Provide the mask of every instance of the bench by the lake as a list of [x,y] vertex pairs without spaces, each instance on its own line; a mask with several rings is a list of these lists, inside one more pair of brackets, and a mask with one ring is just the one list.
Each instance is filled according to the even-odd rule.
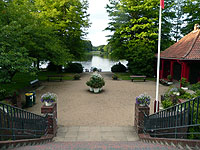
[[145,83],[146,79],[146,76],[144,75],[131,75],[130,77],[133,83],[134,78],[135,79],[139,80],[137,79],[143,79]]
[[31,80],[30,85],[33,87],[41,85],[40,84],[39,80],[37,79],[36,79],[32,81]]
[[58,80],[62,81],[62,78],[65,76],[61,75],[48,75],[47,77],[49,78],[46,80],[50,81],[50,78],[53,80],[59,79]]

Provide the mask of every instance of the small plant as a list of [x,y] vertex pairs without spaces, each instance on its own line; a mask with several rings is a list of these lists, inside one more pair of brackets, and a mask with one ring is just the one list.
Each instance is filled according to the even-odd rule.
[[145,94],[142,94],[137,97],[136,98],[136,104],[141,105],[148,106],[150,103],[151,97]]
[[118,80],[118,76],[115,74],[113,74],[112,77],[113,80]]
[[173,104],[171,100],[170,99],[166,99],[161,102],[164,109],[168,108],[172,106],[173,106]]
[[181,80],[181,84],[183,87],[187,87],[189,84],[189,83],[186,78],[182,78]]
[[168,75],[167,78],[169,81],[172,81],[172,79],[171,75]]
[[50,103],[51,101],[51,103],[56,101],[57,99],[57,95],[53,93],[48,92],[48,93],[43,94],[41,97],[41,102],[43,102],[41,103],[46,102]]
[[79,80],[81,76],[79,75],[81,74],[75,74],[73,78],[75,79],[73,80]]

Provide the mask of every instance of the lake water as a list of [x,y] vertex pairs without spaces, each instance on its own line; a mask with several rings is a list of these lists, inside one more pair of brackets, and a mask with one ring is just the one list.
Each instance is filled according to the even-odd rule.
[[107,58],[103,58],[99,56],[92,56],[91,60],[79,62],[77,63],[81,63],[83,65],[84,69],[89,69],[89,71],[91,67],[95,67],[99,69],[102,69],[103,72],[109,72],[111,71],[111,67],[115,64],[118,64],[116,63],[120,62],[127,67],[127,64],[128,62],[124,60],[116,61],[111,60]]

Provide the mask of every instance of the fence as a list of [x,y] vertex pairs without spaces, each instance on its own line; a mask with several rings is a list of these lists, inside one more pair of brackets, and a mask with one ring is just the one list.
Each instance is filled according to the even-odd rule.
[[156,137],[178,138],[182,138],[184,139],[188,138],[195,139],[200,139],[200,118],[199,105],[200,97],[196,98],[174,106],[151,115],[145,115],[144,122],[144,131],[149,133],[151,136]]
[[43,117],[44,116],[37,115],[18,108],[10,105],[4,104],[0,102],[0,140],[14,140],[23,139],[36,138],[41,137],[41,136],[46,134],[47,130],[47,115]]

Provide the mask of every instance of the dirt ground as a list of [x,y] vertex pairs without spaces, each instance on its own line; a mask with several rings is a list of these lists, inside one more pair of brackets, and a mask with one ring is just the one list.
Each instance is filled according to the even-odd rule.
[[[40,100],[41,95],[47,92],[52,92],[58,95],[57,107],[58,105],[58,125],[65,126],[134,126],[134,111],[135,107],[136,97],[142,93],[145,93],[151,96],[151,102],[150,106],[152,114],[153,110],[153,101],[155,100],[156,82],[152,81],[148,81],[144,82],[140,81],[136,82],[132,82],[129,80],[120,80],[116,81],[111,79],[112,73],[101,73],[105,80],[106,85],[101,93],[95,94],[90,92],[86,82],[90,77],[90,73],[83,73],[81,79],[81,80],[66,81],[58,82],[60,81],[47,82],[43,82],[41,87],[36,92],[36,104],[32,107],[27,109],[27,110],[35,113],[40,114],[42,104]],[[160,85],[160,94],[163,94],[168,88],[167,86]]]

